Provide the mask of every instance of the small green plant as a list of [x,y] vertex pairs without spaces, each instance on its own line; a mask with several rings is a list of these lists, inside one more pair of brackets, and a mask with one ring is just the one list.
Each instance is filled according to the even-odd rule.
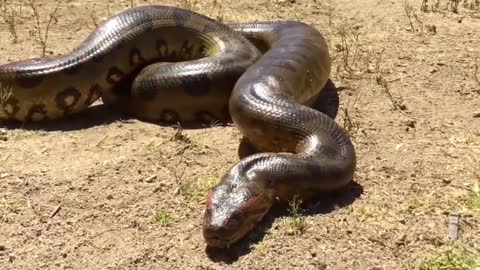
[[268,246],[265,242],[263,242],[256,244],[254,247],[255,253],[261,256],[265,256],[267,255],[269,251],[269,247]]
[[154,221],[158,222],[162,226],[167,226],[173,223],[173,219],[171,215],[169,213],[162,211],[155,211],[157,212],[153,212],[153,217]]
[[430,256],[427,260],[420,265],[420,270],[476,270],[480,265],[479,259],[472,254],[464,250],[448,250],[441,252],[436,252]]
[[302,200],[297,197],[299,196],[294,196],[292,200],[289,203],[290,208],[289,211],[291,215],[291,216],[286,219],[286,223],[290,228],[289,232],[290,232],[294,234],[303,234],[306,228],[306,219],[304,215],[303,214],[303,209],[301,209],[301,206]]

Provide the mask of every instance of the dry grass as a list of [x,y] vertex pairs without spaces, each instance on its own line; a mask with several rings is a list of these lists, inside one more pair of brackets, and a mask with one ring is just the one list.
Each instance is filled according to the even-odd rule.
[[407,107],[404,102],[403,97],[399,95],[394,96],[391,91],[388,83],[386,79],[380,74],[380,75],[376,77],[376,81],[378,85],[380,85],[391,102],[394,109],[397,110],[403,111],[407,109]]
[[12,91],[11,87],[2,86],[0,82],[0,119],[5,116],[4,113],[4,106],[6,101],[8,100],[12,93]]
[[[96,9],[94,4],[92,8],[88,7],[86,7],[87,11],[88,11],[89,17],[90,20],[93,25],[92,29],[96,29],[100,25],[101,21],[96,13],[95,9]],[[86,24],[89,25],[89,23]]]
[[218,183],[220,177],[215,177],[203,177],[199,179],[196,179],[192,181],[181,183],[179,190],[179,194],[183,196],[187,200],[193,202],[197,202],[199,203],[204,201],[206,197],[207,192],[214,186]]
[[469,146],[469,150],[467,156],[467,168],[469,168],[473,184],[467,195],[465,199],[465,207],[471,211],[480,213],[480,135],[469,134],[465,137],[467,137],[467,141]]
[[[479,68],[478,58],[479,57],[475,58],[474,71],[474,72],[473,76],[475,80],[479,85],[480,87],[480,83]],[[480,94],[480,89],[479,92]]]
[[42,50],[42,56],[45,56],[46,52],[49,33],[52,22],[57,22],[56,14],[62,1],[58,0],[56,1],[56,5],[53,11],[49,14],[47,22],[44,27],[42,21],[42,20],[37,4],[35,0],[29,0],[28,3],[29,7],[32,9],[36,22],[36,30],[35,34],[38,42],[41,46]]
[[179,0],[177,5],[178,7],[190,10],[196,10],[196,7],[199,2],[198,0]]
[[335,45],[336,51],[340,56],[341,61],[341,65],[337,65],[337,69],[342,67],[345,71],[350,72],[354,71],[356,63],[359,59],[360,51],[360,46],[359,33],[357,29],[352,25],[344,18],[342,18],[339,24],[333,24],[333,31],[335,36],[339,39],[339,43]]
[[268,255],[270,251],[270,249],[268,245],[264,242],[262,242],[257,244],[256,244],[253,249],[254,249],[255,253],[262,257]]
[[19,38],[17,30],[18,26],[18,22],[21,16],[23,6],[14,4],[14,3],[4,0],[1,2],[1,6],[0,11],[4,21],[8,24],[8,29],[12,36],[12,43],[15,43],[14,44],[19,42]]
[[429,5],[429,0],[423,0],[419,9],[423,12],[451,12],[456,14],[460,14],[460,7],[469,10],[476,11],[480,11],[480,0],[432,0]]
[[404,10],[408,20],[412,32],[418,32],[423,33],[424,31],[424,25],[423,21],[417,13],[415,8],[411,5],[409,4],[408,0],[405,0],[404,5]]

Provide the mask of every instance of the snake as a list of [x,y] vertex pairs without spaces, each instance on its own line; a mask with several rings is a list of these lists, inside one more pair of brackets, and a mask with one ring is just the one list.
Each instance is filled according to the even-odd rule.
[[2,94],[0,119],[4,121],[34,122],[64,118],[85,110],[97,100],[143,119],[171,123],[187,121],[208,121],[229,117],[255,152],[241,159],[228,169],[216,185],[208,190],[202,228],[203,237],[208,247],[227,248],[244,238],[264,217],[276,202],[288,201],[297,196],[306,201],[321,192],[340,189],[352,181],[356,166],[355,148],[346,131],[331,117],[310,107],[311,101],[321,93],[330,76],[331,61],[326,40],[314,26],[298,21],[267,21],[236,23],[222,23],[199,13],[177,7],[155,5],[134,7],[121,12],[107,19],[77,47],[64,55],[27,59],[0,65],[0,84]]

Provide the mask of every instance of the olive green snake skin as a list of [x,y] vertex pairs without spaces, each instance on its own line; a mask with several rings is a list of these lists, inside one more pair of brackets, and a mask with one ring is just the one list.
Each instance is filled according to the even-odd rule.
[[201,15],[184,9],[162,6],[142,6],[125,11],[107,20],[77,48],[63,56],[33,59],[0,65],[0,84],[11,93],[2,103],[0,119],[26,122],[57,119],[82,111],[101,97],[103,102],[144,119],[173,123],[187,121],[206,121],[230,117],[239,130],[258,152],[241,160],[228,171],[217,185],[208,192],[202,235],[209,246],[226,247],[240,240],[260,221],[277,199],[285,201],[296,195],[306,199],[319,192],[338,189],[351,182],[356,165],[356,157],[353,145],[344,131],[328,116],[307,106],[320,92],[328,80],[331,65],[327,45],[322,35],[314,28],[303,23],[290,21],[247,23],[225,25]]

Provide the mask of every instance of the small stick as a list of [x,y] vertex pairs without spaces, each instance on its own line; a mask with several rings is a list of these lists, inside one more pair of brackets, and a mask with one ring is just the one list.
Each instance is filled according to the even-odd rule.
[[61,208],[61,204],[59,204],[52,212],[50,215],[50,218],[52,218],[57,215],[57,214],[60,210]]

